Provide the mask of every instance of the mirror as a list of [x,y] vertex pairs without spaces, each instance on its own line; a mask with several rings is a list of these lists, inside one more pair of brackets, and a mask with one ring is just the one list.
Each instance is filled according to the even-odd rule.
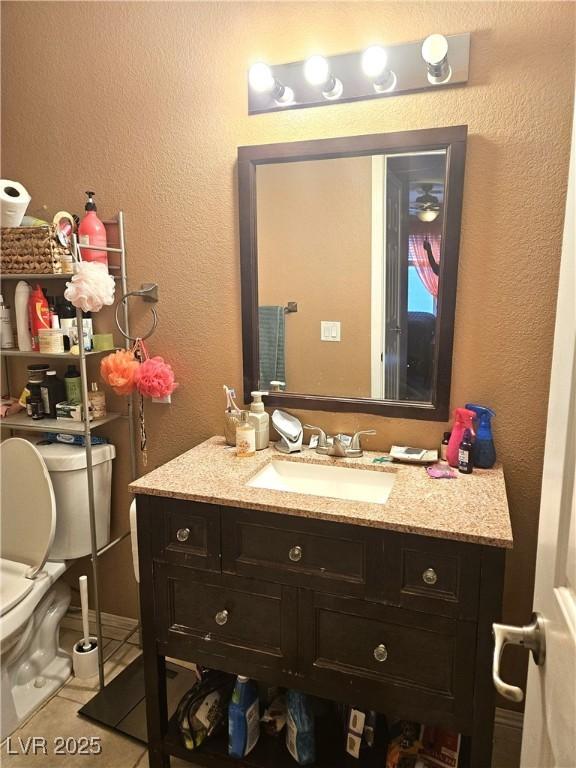
[[443,420],[448,414],[454,310],[466,129],[460,127],[386,135],[239,148],[244,337],[245,395],[255,388],[270,391],[268,404],[336,410],[351,410]]

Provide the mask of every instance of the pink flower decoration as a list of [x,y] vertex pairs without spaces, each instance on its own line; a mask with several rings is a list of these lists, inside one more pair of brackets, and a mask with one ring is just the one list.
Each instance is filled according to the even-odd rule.
[[141,364],[136,374],[136,386],[140,394],[152,398],[162,398],[173,393],[178,385],[174,379],[174,373],[171,366],[161,357],[157,356],[144,360]]

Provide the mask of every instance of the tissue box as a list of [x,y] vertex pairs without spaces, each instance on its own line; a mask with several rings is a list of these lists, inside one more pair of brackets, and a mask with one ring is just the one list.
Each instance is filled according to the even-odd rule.
[[[80,422],[83,421],[83,409],[82,404],[78,404],[64,401],[56,404],[56,418],[63,420]],[[89,420],[93,419],[92,409],[89,407]]]

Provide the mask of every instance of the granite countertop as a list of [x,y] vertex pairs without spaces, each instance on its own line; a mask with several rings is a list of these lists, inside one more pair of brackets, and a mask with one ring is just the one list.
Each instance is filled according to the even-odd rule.
[[[430,479],[423,466],[396,463],[372,464],[373,459],[382,454],[367,452],[359,459],[341,459],[320,455],[306,448],[301,453],[285,455],[270,447],[257,453],[255,457],[237,458],[234,448],[227,446],[223,437],[213,437],[133,482],[129,487],[134,493],[198,501],[353,524],[506,548],[512,547],[512,532],[502,467],[498,465],[489,470],[476,470],[470,475],[458,474],[457,479]],[[249,487],[245,484],[271,459],[322,464],[327,463],[379,472],[396,473],[396,479],[387,502],[382,504],[335,499],[289,492]]]

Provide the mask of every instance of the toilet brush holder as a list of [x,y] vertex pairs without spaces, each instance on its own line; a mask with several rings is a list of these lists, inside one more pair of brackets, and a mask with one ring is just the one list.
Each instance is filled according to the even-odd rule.
[[98,671],[98,646],[96,637],[90,636],[87,648],[85,645],[84,638],[75,643],[73,649],[73,668],[74,674],[77,678],[84,679],[97,675]]

